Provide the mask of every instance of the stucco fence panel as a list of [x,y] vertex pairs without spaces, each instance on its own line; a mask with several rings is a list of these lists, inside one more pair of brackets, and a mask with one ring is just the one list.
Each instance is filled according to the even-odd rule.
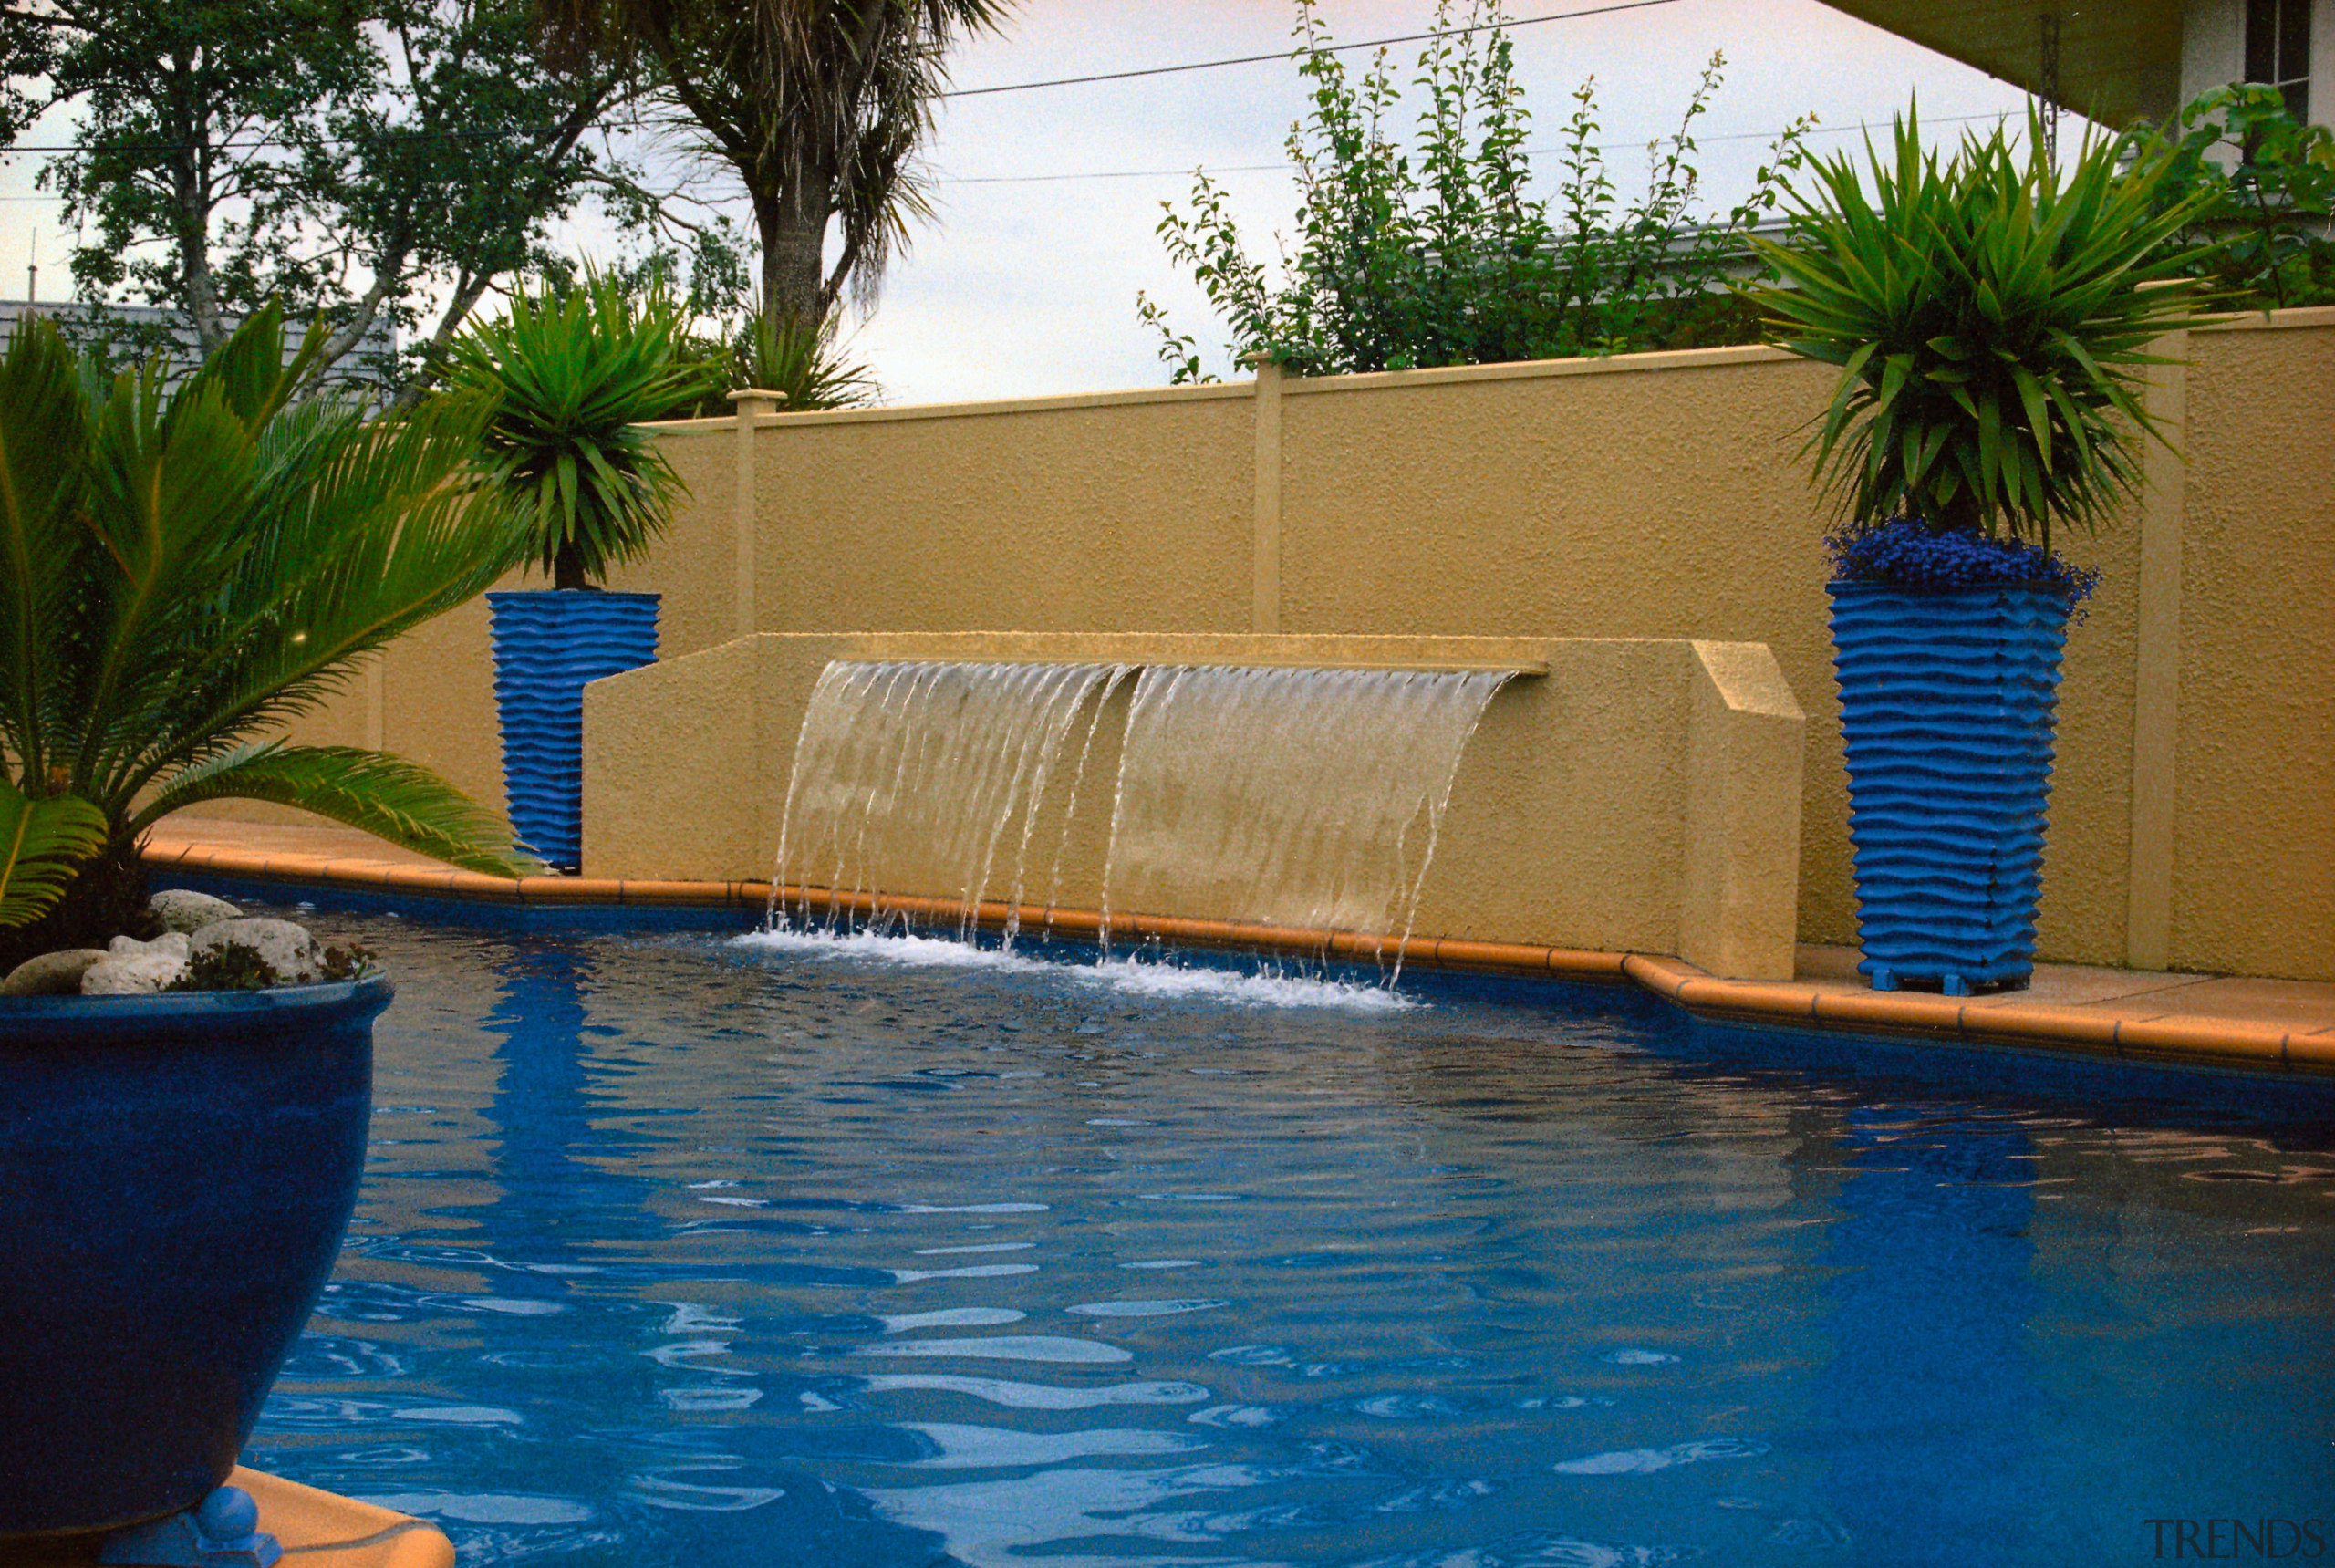
[[[1845,942],[1854,935],[1845,785],[1825,623],[1822,504],[1799,456],[1806,419],[1823,403],[1831,372],[1761,348],[1298,380],[1268,369],[1251,383],[974,404],[742,417],[668,427],[665,441],[691,491],[654,558],[610,585],[665,593],[665,653],[682,656],[751,632],[1259,632],[1677,639],[1767,644],[1806,715],[1800,879],[1801,940]],[[2112,530],[2062,544],[2106,578],[2070,639],[2039,938],[2044,960],[2335,979],[2335,703],[2326,677],[2335,648],[2335,308],[2200,327],[2173,345],[2187,361],[2152,394],[2188,459],[2151,458],[2152,486]],[[469,607],[408,639],[310,726],[338,738],[378,738],[500,801],[483,606]]]

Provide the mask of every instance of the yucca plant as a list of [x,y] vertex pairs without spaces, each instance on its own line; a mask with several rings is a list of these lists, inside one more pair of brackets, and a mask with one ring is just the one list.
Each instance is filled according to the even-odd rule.
[[669,419],[728,417],[734,411],[730,393],[749,389],[778,391],[784,411],[799,411],[866,406],[876,401],[881,390],[869,366],[846,358],[832,315],[817,324],[765,308],[745,317],[727,336],[686,337],[679,350],[683,362],[702,366],[705,378],[687,400],[670,407],[660,416]]
[[1759,246],[1783,283],[1751,290],[1782,348],[1841,368],[1828,408],[1815,417],[1808,450],[1846,520],[1828,539],[1836,572],[1829,589],[1858,898],[1860,968],[1877,990],[1932,982],[1949,994],[2027,983],[2033,968],[2061,658],[2070,614],[2098,577],[2052,556],[2054,526],[2096,530],[2141,483],[2141,444],[2166,437],[2142,399],[2154,338],[2189,320],[2197,299],[2180,271],[2164,243],[2193,215],[2190,202],[2167,198],[2171,151],[2147,136],[2088,137],[2065,168],[2055,166],[2033,116],[2021,150],[2003,128],[1966,138],[1950,161],[1924,151],[1912,114],[1896,125],[1894,160],[1874,150],[1813,164],[1813,193],[1795,192],[1784,243]]
[[874,401],[878,390],[873,373],[866,364],[846,359],[837,340],[834,317],[815,321],[766,305],[747,321],[739,358],[751,387],[784,393],[783,410],[796,411],[863,406]]
[[2023,149],[2001,128],[1967,137],[1950,162],[1923,150],[1912,112],[1894,125],[1894,159],[1874,149],[1811,163],[1813,191],[1794,190],[1782,242],[1752,241],[1783,282],[1750,289],[1779,347],[1842,368],[1829,407],[1815,421],[1807,451],[1853,532],[1904,519],[1935,532],[1967,532],[2018,541],[2049,556],[2055,524],[2093,531],[2140,483],[2139,444],[2164,434],[2140,396],[2154,339],[2190,318],[2197,297],[2178,277],[2183,258],[2164,244],[2196,216],[2197,202],[2161,200],[2175,167],[2171,148],[2142,137],[2088,136],[2065,168],[2049,161],[2040,125],[2031,118]]
[[280,730],[345,681],[363,656],[477,594],[514,563],[516,542],[499,514],[467,505],[468,475],[486,412],[477,400],[440,399],[397,425],[374,422],[353,405],[289,400],[323,345],[314,328],[287,364],[281,312],[269,306],[173,390],[158,362],[105,382],[44,319],[23,322],[0,362],[0,971],[32,954],[136,931],[145,917],[139,841],[157,820],[194,803],[234,796],[296,806],[468,868],[505,876],[534,870],[501,818],[426,770],[372,750],[288,743]]
[[616,566],[641,560],[662,532],[680,483],[643,424],[690,405],[718,381],[719,369],[686,353],[687,320],[682,306],[659,289],[638,296],[610,276],[593,275],[566,290],[517,291],[507,317],[472,327],[450,348],[450,388],[494,401],[479,462],[491,491],[500,495],[533,539],[533,561],[563,591],[593,587]]

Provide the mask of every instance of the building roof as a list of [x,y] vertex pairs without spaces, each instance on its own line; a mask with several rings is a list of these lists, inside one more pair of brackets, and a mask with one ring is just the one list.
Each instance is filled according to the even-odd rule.
[[[18,320],[29,314],[44,315],[54,320],[70,344],[85,348],[89,341],[104,337],[109,323],[146,329],[163,356],[166,383],[173,384],[202,361],[195,327],[181,312],[159,307],[130,305],[94,305],[67,301],[0,300],[0,348],[14,336]],[[332,385],[367,391],[389,386],[384,368],[396,360],[398,334],[390,324],[378,319],[348,353],[334,364],[328,375]],[[287,364],[296,350],[307,324],[287,320],[285,350]]]
[[2086,5],[2046,5],[2022,0],[1826,0],[1837,9],[2042,97],[2047,96],[2045,37],[2049,17],[2058,21],[2057,103],[2097,121],[2119,128],[2137,119],[2167,119],[2180,105],[2184,15],[2183,0],[2097,0]]

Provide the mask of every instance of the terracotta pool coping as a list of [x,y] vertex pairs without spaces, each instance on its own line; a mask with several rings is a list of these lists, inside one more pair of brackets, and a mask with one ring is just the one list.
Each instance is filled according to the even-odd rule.
[[[2114,1007],[1904,992],[1881,993],[1826,981],[1736,981],[1716,977],[1673,957],[1431,938],[1410,939],[1134,915],[1112,919],[1113,938],[1315,954],[1536,978],[1636,985],[1701,1018],[1792,1029],[1900,1036],[1961,1044],[2050,1050],[2134,1062],[2335,1076],[2335,1019],[2289,1026],[2272,1021],[2148,1012],[2137,998]],[[771,888],[766,881],[621,880],[564,877],[506,879],[412,860],[257,848],[191,839],[149,843],[148,864],[220,876],[524,906],[766,909]],[[1092,938],[1100,921],[1095,912],[984,902],[976,912],[980,927]],[[960,906],[950,900],[890,897],[882,907],[911,921],[958,920]],[[788,903],[867,910],[872,899],[787,887]]]
[[[386,1509],[238,1466],[230,1474],[229,1482],[247,1491],[259,1508],[258,1530],[275,1537],[283,1551],[282,1563],[305,1568],[453,1568],[456,1554],[447,1537],[428,1522]],[[92,1561],[83,1552],[59,1552],[54,1558],[34,1555],[8,1558],[24,1568],[66,1568]]]

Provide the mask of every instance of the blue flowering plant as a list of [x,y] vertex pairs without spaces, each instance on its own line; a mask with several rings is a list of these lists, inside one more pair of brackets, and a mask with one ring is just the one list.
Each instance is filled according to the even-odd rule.
[[2051,587],[2062,593],[2072,606],[2083,604],[2097,588],[2101,575],[2097,568],[2076,566],[2039,546],[2010,537],[1995,537],[1969,530],[1935,530],[1915,519],[1897,518],[1863,529],[1844,527],[1827,535],[1825,542],[1836,579],[1924,590],[2029,585]]
[[2148,133],[2088,137],[2069,160],[2054,161],[2032,117],[2022,142],[2002,128],[1966,137],[1950,160],[1924,149],[1914,115],[1897,122],[1893,149],[1811,163],[1809,188],[1794,190],[1782,243],[1753,242],[1780,280],[1748,288],[1778,347],[1840,368],[1829,406],[1813,420],[1806,451],[1844,519],[1830,542],[1842,576],[1918,589],[2005,583],[2043,584],[2081,597],[2093,579],[2052,555],[2054,527],[2094,533],[2140,488],[2142,445],[2166,436],[2142,397],[2158,337],[2188,323],[2203,297],[2176,242],[2203,200],[2176,192],[2176,150]]

